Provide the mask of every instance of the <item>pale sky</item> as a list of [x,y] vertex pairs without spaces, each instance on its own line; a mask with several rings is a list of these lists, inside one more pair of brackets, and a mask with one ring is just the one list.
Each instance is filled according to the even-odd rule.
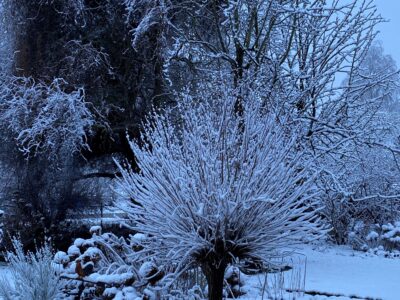
[[389,19],[388,23],[381,24],[378,28],[380,32],[378,39],[382,41],[384,49],[386,54],[390,54],[397,62],[397,67],[400,67],[400,0],[375,0],[379,12],[385,19]]

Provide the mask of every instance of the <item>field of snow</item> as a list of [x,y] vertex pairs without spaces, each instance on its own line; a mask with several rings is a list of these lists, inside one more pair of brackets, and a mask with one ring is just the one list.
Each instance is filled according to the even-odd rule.
[[[354,251],[347,247],[333,247],[327,246],[321,247],[303,246],[298,249],[299,253],[304,254],[307,258],[306,269],[302,268],[301,273],[306,274],[304,280],[305,284],[303,289],[310,292],[314,291],[334,295],[346,295],[333,297],[305,295],[294,299],[319,299],[353,299],[350,297],[362,299],[372,299],[395,300],[400,299],[400,259],[393,259],[382,257],[369,255],[365,253]],[[240,298],[243,300],[270,299],[266,293],[262,298],[262,288],[265,276],[254,276],[245,279],[248,291],[247,295]],[[285,275],[285,287],[290,288],[297,284],[292,279]],[[285,299],[293,299],[293,294],[288,293],[282,296]],[[288,276],[292,276],[289,271]]]

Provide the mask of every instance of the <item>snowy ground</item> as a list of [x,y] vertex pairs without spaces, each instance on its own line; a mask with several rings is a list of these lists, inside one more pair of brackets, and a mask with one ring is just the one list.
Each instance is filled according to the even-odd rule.
[[[269,275],[267,282],[269,286],[280,286],[282,279],[286,288],[296,289],[300,288],[309,291],[316,291],[325,293],[347,295],[347,297],[343,297],[311,296],[307,295],[299,296],[292,293],[288,293],[282,294],[278,292],[270,294],[264,293],[264,297],[262,297],[262,292],[265,281],[265,276],[245,276],[244,280],[246,284],[244,288],[248,293],[238,299],[243,300],[291,299],[304,300],[320,300],[324,299],[333,300],[342,300],[351,299],[350,296],[356,296],[360,298],[391,300],[396,300],[400,299],[400,258],[394,259],[370,255],[363,253],[354,251],[347,247],[327,246],[302,246],[296,251],[300,254],[295,254],[292,260],[297,267],[292,271],[284,272],[284,278],[280,275]],[[7,268],[0,265],[0,276],[7,275]]]
[[[356,296],[362,298],[366,298],[392,300],[396,300],[400,299],[400,258],[393,259],[375,256],[370,256],[364,253],[357,252],[345,247],[319,247],[303,246],[297,251],[307,256],[307,263],[302,265],[306,265],[306,270],[300,266],[299,271],[295,274],[306,274],[304,285],[298,284],[299,280],[289,272],[285,279],[285,287],[304,286],[306,291],[315,291],[333,294],[348,295],[346,297],[308,296],[296,297],[296,299],[351,299],[350,296]],[[269,299],[276,297],[286,299],[293,299],[293,294],[280,295],[278,294],[269,296],[265,294],[263,299],[261,295],[262,286],[265,280],[265,276],[254,276],[247,279],[247,289],[249,289],[247,296],[240,299],[244,300]],[[276,276],[271,280],[274,282],[278,281]]]

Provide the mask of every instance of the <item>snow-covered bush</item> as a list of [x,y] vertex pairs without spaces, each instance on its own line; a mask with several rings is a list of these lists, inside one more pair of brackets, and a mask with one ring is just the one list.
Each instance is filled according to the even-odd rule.
[[94,116],[88,107],[85,101],[85,94],[83,89],[73,90],[69,92],[66,82],[61,79],[56,79],[49,85],[42,83],[35,82],[32,78],[19,77],[12,78],[4,83],[1,88],[0,115],[0,126],[9,130],[15,137],[19,148],[24,154],[33,156],[44,151],[50,157],[58,154],[61,148],[67,153],[71,153],[78,152],[82,149],[88,149],[87,136],[90,132],[91,128],[94,123]]
[[[90,192],[89,184],[82,188],[82,183],[77,181],[82,174],[78,162],[81,151],[88,150],[88,137],[95,119],[92,108],[86,101],[84,89],[67,84],[63,79],[55,79],[51,82],[43,82],[32,78],[7,76],[1,79],[0,88],[0,125],[4,138],[4,154],[1,158],[1,162],[10,175],[7,184],[3,185],[3,201],[7,209],[7,214],[4,220],[5,228],[11,236],[18,235],[25,247],[33,250],[35,241],[41,243],[45,237],[51,235],[53,242],[57,244],[69,234],[67,226],[60,226],[61,222],[66,220],[67,209],[88,204],[81,199],[90,199],[83,194]],[[10,245],[9,238],[5,237],[6,246]]]
[[368,248],[375,248],[379,246],[381,240],[380,237],[379,233],[376,232],[378,231],[372,230],[366,235],[365,239],[366,243],[368,246]]
[[67,280],[63,290],[64,296],[75,296],[80,298],[101,299],[154,299],[154,297],[164,297],[161,299],[190,299],[197,300],[204,299],[203,295],[204,285],[198,286],[199,280],[197,270],[188,271],[179,281],[168,287],[162,286],[159,282],[165,275],[154,262],[142,256],[138,250],[143,249],[139,245],[147,238],[141,234],[136,234],[126,238],[117,236],[111,233],[99,234],[99,225],[91,228],[93,236],[88,239],[77,238],[66,253],[62,251],[57,252],[54,257],[54,262],[61,270],[61,277]]
[[[140,172],[136,173],[119,165],[122,175],[118,185],[131,199],[126,209],[132,221],[132,228],[148,236],[142,253],[151,257],[164,269],[173,269],[177,275],[195,266],[201,266],[208,282],[209,299],[221,299],[225,269],[233,261],[258,261],[261,267],[274,257],[283,255],[282,249],[302,239],[311,239],[321,235],[321,225],[315,213],[313,184],[314,174],[306,153],[296,149],[296,124],[290,132],[284,131],[280,124],[279,116],[267,113],[260,98],[253,94],[241,103],[243,110],[237,111],[238,97],[229,95],[217,95],[200,103],[188,97],[181,100],[174,115],[178,117],[178,121],[155,113],[147,124],[140,142],[133,140],[130,144],[136,157]],[[174,278],[166,275],[165,280]]]
[[19,241],[14,239],[13,243],[14,251],[7,253],[7,258],[9,265],[9,276],[2,278],[0,282],[0,296],[6,300],[55,300],[61,291],[62,282],[58,274],[58,270],[52,262],[53,254],[50,246],[47,244],[41,248],[38,248],[35,253],[30,252],[24,253],[22,245]]
[[366,253],[367,253],[368,256],[378,256],[387,258],[396,259],[400,258],[400,251],[398,250],[385,250],[384,246],[380,245],[380,246],[373,248],[368,249]]
[[390,223],[386,224],[382,226],[382,240],[384,241],[385,247],[386,249],[393,250],[395,249],[400,250],[400,222],[395,222],[394,224]]
[[371,254],[388,257],[398,257],[400,249],[400,222],[387,223],[382,225],[378,224],[371,224],[367,225],[362,222],[357,222],[350,232],[348,239],[349,244],[356,250],[366,251]]
[[343,232],[343,234],[347,233],[345,242],[351,246],[355,250],[362,251],[366,251],[369,247],[369,245],[373,246],[371,245],[376,241],[372,237],[373,235],[369,233],[375,229],[372,225],[367,225],[362,221],[354,221],[350,218],[348,218],[349,223],[347,230]]

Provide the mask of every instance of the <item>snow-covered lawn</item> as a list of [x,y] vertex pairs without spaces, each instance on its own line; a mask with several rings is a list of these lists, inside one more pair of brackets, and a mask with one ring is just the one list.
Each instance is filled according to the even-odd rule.
[[[378,299],[391,300],[396,300],[400,299],[400,258],[392,259],[383,257],[373,256],[363,253],[354,251],[347,247],[331,247],[327,246],[321,247],[302,246],[297,251],[307,256],[305,287],[305,291],[315,291],[327,293]],[[262,299],[261,292],[265,276],[255,276],[246,279],[249,291],[246,297],[242,297],[241,299],[251,300]],[[349,299],[349,297],[342,297],[310,296],[306,295],[298,299]],[[291,280],[285,277],[286,284],[290,284]],[[289,294],[284,298],[292,299]],[[264,299],[268,299],[265,294]]]

